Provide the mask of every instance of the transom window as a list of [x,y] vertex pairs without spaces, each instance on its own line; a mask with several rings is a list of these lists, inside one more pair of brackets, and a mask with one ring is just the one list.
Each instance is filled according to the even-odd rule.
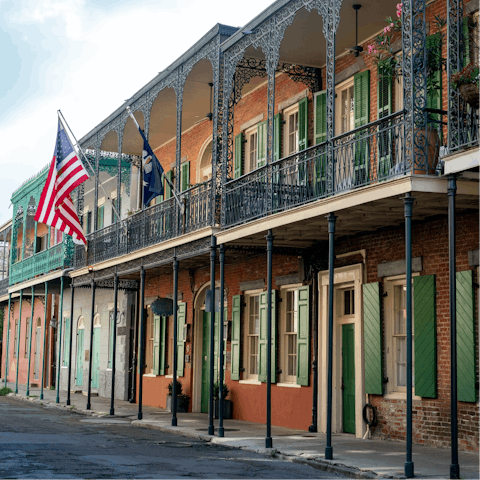
[[347,289],[343,291],[343,315],[354,315],[355,313],[354,294],[354,290],[352,287],[351,289]]

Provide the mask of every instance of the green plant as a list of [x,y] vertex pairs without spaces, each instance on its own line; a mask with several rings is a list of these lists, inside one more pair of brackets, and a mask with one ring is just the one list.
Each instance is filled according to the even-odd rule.
[[9,394],[10,393],[12,393],[12,390],[10,388],[6,387],[2,387],[0,390],[0,396],[5,396]]
[[460,85],[473,84],[479,85],[479,66],[474,64],[475,63],[470,63],[457,73],[453,74],[451,78],[452,80],[452,84],[454,88],[458,88]]
[[[215,400],[218,400],[219,398],[219,382],[217,382],[214,384],[213,391],[213,396]],[[229,392],[227,385],[223,384],[222,394],[222,398],[225,399],[227,396]]]
[[52,391],[56,389],[55,388],[54,386],[50,386],[50,388],[48,388]]
[[[176,392],[177,396],[182,395],[182,385],[180,381],[178,379],[176,385],[177,385]],[[168,385],[168,395],[172,395],[173,391],[173,381],[171,381]]]

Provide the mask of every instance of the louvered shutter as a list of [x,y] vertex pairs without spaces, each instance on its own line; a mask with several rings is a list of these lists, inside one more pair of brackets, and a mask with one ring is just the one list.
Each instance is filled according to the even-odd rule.
[[160,320],[160,334],[159,357],[159,375],[165,375],[165,366],[166,360],[165,356],[166,344],[166,329],[167,317],[161,315]]
[[70,351],[70,331],[71,325],[70,318],[65,318],[65,335],[64,339],[65,343],[64,354],[63,364],[64,366],[68,366]]
[[243,133],[241,132],[235,137],[234,166],[234,179],[239,178],[243,174],[243,170],[242,166],[243,162],[243,147],[244,143],[243,138]]
[[457,393],[459,401],[472,402],[477,402],[476,373],[476,363],[475,354],[476,350],[475,315],[475,300],[473,280],[473,272],[470,270],[456,273],[456,303],[457,325]]
[[297,385],[308,386],[309,382],[310,352],[310,313],[309,290],[309,286],[298,288],[298,318],[297,341]]
[[[442,109],[442,69],[441,64],[442,60],[441,49],[441,38],[439,33],[427,36],[426,41],[427,54],[430,58],[431,63],[433,64],[432,69],[429,73],[427,95],[427,108],[436,109]],[[442,116],[438,114],[433,114],[429,113],[428,118],[437,121],[442,121]],[[441,134],[441,129],[438,123],[431,123],[431,128],[436,128]]]
[[181,191],[184,191],[188,189],[190,185],[190,162],[183,162],[181,166]]
[[281,145],[282,123],[282,118],[280,113],[274,116],[274,161],[279,160],[281,157]]
[[[354,127],[357,128],[369,123],[370,119],[370,70],[362,71],[354,76]],[[358,132],[355,136],[356,140],[355,145],[354,184],[359,185],[363,184],[368,180],[369,144],[368,138],[362,141],[360,140],[368,134],[368,130]]]
[[241,311],[241,295],[237,295],[232,297],[232,310],[231,353],[231,380],[240,380],[240,333]]
[[364,339],[365,384],[365,392],[369,394],[383,395],[383,365],[382,342],[381,307],[380,285],[378,282],[363,284],[363,305]]
[[153,348],[153,375],[159,375],[160,373],[159,362],[160,364],[160,339],[161,323],[161,319],[159,315],[154,315]]
[[[165,181],[165,199],[167,200],[171,198],[172,194],[171,188],[167,181],[166,183]],[[165,175],[168,179],[173,185],[173,170],[169,170]]]
[[[315,132],[314,143],[319,144],[326,141],[326,91],[322,91],[315,95]],[[318,155],[315,160],[315,180],[316,178],[315,192],[316,196],[322,196],[326,191],[325,185],[326,175],[326,165],[327,159],[326,154]]]
[[414,331],[415,381],[415,394],[422,397],[432,398],[436,398],[437,394],[436,389],[437,364],[436,353],[436,306],[435,275],[427,275],[414,277],[413,285],[414,307]]
[[306,97],[299,101],[298,108],[298,150],[300,151],[305,150],[308,146],[308,98]]
[[[259,304],[260,329],[259,334],[259,367],[258,378],[260,382],[267,382],[267,292],[260,294]],[[272,289],[272,332],[271,383],[276,383],[276,372],[277,368],[276,355],[277,348],[276,347],[276,291]]]
[[[384,118],[392,113],[392,75],[391,68],[387,67],[383,67],[379,65],[378,70],[377,97],[377,115],[378,119]],[[379,179],[387,177],[392,166],[392,132],[389,128],[391,123],[386,122],[380,124],[378,138],[378,156],[379,160],[378,169],[378,175]],[[382,130],[388,130],[383,133]]]
[[258,124],[257,129],[257,166],[260,167],[266,165],[266,152],[267,130],[267,122],[265,121]]
[[177,326],[177,376],[182,377],[184,376],[184,363],[185,347],[185,343],[183,339],[184,329],[186,322],[186,303],[181,301],[178,305]]

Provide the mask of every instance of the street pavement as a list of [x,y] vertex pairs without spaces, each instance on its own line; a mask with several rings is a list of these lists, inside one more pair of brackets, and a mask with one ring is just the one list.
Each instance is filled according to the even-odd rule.
[[310,466],[285,461],[269,454],[260,454],[218,445],[199,439],[189,439],[170,433],[131,426],[131,418],[125,417],[106,418],[87,416],[65,410],[23,401],[15,397],[0,397],[0,478],[13,479],[136,478],[173,479],[189,477],[198,478],[253,478],[286,479],[328,478],[333,475],[316,470]]

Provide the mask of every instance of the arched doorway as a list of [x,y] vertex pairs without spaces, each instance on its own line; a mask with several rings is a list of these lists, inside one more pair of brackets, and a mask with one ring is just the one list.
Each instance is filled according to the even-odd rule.
[[84,350],[84,338],[85,324],[84,317],[82,316],[78,319],[77,328],[77,338],[76,361],[76,386],[83,387],[83,372]]

